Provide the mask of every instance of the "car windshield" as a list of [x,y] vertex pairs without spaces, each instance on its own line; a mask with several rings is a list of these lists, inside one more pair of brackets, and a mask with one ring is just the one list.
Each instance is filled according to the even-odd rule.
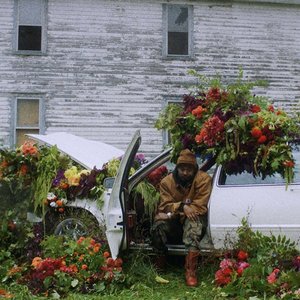
[[[224,170],[222,168],[218,184],[221,185],[261,185],[268,184],[266,185],[273,184],[286,184],[285,180],[281,175],[277,173],[272,176],[266,176],[266,178],[262,179],[262,177],[258,176],[254,177],[253,175],[247,172],[244,172],[240,174],[232,174],[230,175],[226,174]],[[300,150],[298,149],[293,151],[293,155],[295,159],[294,178],[293,183],[300,183]]]

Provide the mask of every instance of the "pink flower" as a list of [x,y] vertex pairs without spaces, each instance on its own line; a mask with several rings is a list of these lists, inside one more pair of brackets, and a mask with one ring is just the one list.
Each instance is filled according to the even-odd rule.
[[267,280],[269,284],[272,284],[276,282],[279,275],[280,270],[278,269],[274,269],[272,273],[268,276],[267,275]]
[[234,264],[232,260],[228,259],[223,259],[220,263],[220,268],[222,269],[233,268],[234,266]]

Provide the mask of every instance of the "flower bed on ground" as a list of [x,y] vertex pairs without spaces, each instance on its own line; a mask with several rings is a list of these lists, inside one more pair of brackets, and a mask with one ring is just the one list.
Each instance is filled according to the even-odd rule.
[[283,236],[265,236],[258,232],[253,232],[247,223],[244,219],[242,225],[238,230],[239,240],[236,246],[236,250],[226,253],[224,257],[221,261],[218,269],[215,274],[215,282],[221,292],[229,298],[238,299],[251,299],[251,297],[264,297],[264,299],[300,299],[300,252],[295,248],[295,243]]
[[299,117],[291,115],[279,108],[276,108],[265,98],[254,95],[250,90],[261,82],[250,83],[242,81],[242,72],[235,83],[224,86],[218,78],[209,79],[194,73],[204,84],[197,87],[192,93],[183,96],[183,106],[179,104],[170,104],[160,115],[156,123],[156,128],[168,130],[171,136],[171,144],[173,148],[173,157],[174,161],[182,149],[189,148],[203,158],[213,157],[218,165],[222,165],[228,174],[235,174],[247,171],[255,176],[259,175],[263,177],[277,173],[281,174],[285,178],[287,183],[291,182],[293,175],[294,160],[292,155],[291,146],[295,139],[299,139]]

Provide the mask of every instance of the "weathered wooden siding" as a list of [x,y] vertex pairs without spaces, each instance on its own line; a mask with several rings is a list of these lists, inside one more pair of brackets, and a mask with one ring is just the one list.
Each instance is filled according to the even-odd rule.
[[262,78],[270,81],[270,87],[256,91],[271,98],[281,105],[293,105],[300,100],[300,5],[219,1],[174,1],[174,3],[186,3],[194,5],[194,46],[195,58],[190,60],[162,59],[162,1],[48,0],[48,23],[47,56],[18,56],[13,54],[11,45],[13,37],[13,0],[1,0],[0,5],[0,136],[7,145],[9,141],[11,116],[10,103],[17,93],[39,93],[45,95],[45,110],[46,132],[66,131],[93,139],[105,141],[124,149],[136,128],[142,128],[143,141],[141,150],[149,156],[162,150],[162,134],[153,127],[155,121],[168,96],[179,95],[187,92],[186,86],[194,82],[193,78],[187,76],[187,70],[193,68],[204,74],[214,74],[218,72],[225,75],[228,82],[237,75],[239,66],[242,66],[246,77],[252,79]]

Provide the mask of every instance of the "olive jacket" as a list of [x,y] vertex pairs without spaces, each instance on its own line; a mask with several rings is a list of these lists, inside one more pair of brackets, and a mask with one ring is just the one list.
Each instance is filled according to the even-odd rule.
[[207,212],[207,206],[209,199],[212,187],[212,180],[210,176],[205,172],[198,170],[195,176],[193,181],[190,185],[185,188],[183,187],[175,181],[173,173],[170,174],[163,179],[160,184],[160,202],[158,208],[158,212],[178,214],[183,215],[179,208],[183,208],[181,203],[188,199],[192,201],[190,205],[193,208],[201,215],[205,215]]

